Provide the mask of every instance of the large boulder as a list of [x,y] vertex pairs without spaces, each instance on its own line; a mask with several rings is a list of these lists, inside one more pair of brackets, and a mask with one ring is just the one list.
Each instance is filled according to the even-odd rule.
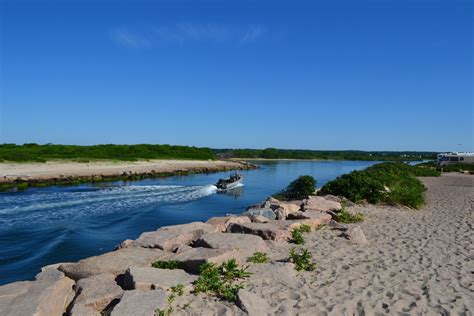
[[245,262],[248,257],[252,255],[257,251],[262,252],[268,251],[268,247],[262,238],[258,236],[254,235],[239,234],[225,233],[214,233],[205,235],[198,239],[195,244],[200,247],[210,248],[215,249],[234,249],[238,251],[238,261]]
[[170,253],[157,249],[150,249],[138,247],[132,247],[130,248],[125,248],[100,255],[81,260],[76,263],[63,264],[58,269],[62,271],[69,277],[75,280],[86,278],[97,274],[108,273],[115,275],[123,274],[130,266],[151,266],[151,263],[157,260],[165,260],[170,254]]
[[110,314],[112,316],[128,316],[132,315],[137,316],[149,316],[156,315],[155,312],[157,310],[164,310],[168,307],[166,291],[162,290],[144,291],[136,290],[132,290],[127,292],[126,290],[119,303],[115,306]]
[[250,217],[244,216],[227,216],[223,217],[213,217],[206,221],[206,223],[213,225],[216,227],[217,231],[221,232],[225,232],[226,231],[228,226],[233,223],[250,223],[251,221]]
[[368,244],[368,242],[360,226],[355,226],[348,228],[348,229],[345,233],[346,238],[348,238],[351,242],[355,244],[362,245]]
[[36,276],[36,281],[17,282],[6,285],[0,287],[0,315],[17,316],[32,315],[43,316],[61,316],[65,311],[67,306],[72,298],[74,281],[67,277],[61,272],[56,269],[47,269]]
[[270,221],[271,220],[266,217],[258,215],[253,215],[249,216],[249,217],[251,221],[251,222],[256,223],[266,223]]
[[270,306],[265,300],[254,293],[252,293],[241,288],[238,293],[237,305],[245,312],[250,316],[258,316],[271,315],[270,310]]
[[288,214],[296,212],[300,210],[303,204],[303,200],[285,201],[281,201],[276,199],[272,197],[270,197],[264,202],[263,206],[267,208],[270,208],[275,211],[280,208],[282,209]]
[[202,264],[209,263],[213,263],[218,265],[232,258],[239,259],[239,252],[235,249],[219,249],[203,248],[199,247],[182,253],[176,254],[169,260],[175,260],[181,262],[183,269],[188,272],[195,274],[199,272],[199,268]]
[[244,212],[242,215],[247,216],[262,216],[267,218],[271,220],[275,220],[276,219],[276,215],[272,209],[270,208],[251,208]]
[[190,286],[191,283],[195,281],[197,277],[193,275],[191,275],[180,269],[171,270],[167,269],[161,269],[150,267],[130,267],[124,276],[124,288],[128,290],[138,289],[139,290],[150,290],[161,289],[166,290],[174,286],[181,284],[185,286]]
[[322,225],[328,224],[331,220],[331,215],[323,212],[316,211],[308,210],[304,212],[299,212],[293,213],[288,215],[288,220],[298,220],[294,223],[290,224],[290,228],[296,228],[304,224],[309,226],[312,228],[316,228]]
[[208,223],[196,222],[187,224],[168,226],[160,228],[158,231],[152,232],[147,232],[140,235],[140,237],[131,245],[136,245],[147,248],[157,248],[168,251],[174,251],[181,245],[188,245],[204,234],[208,233],[217,232],[218,230],[215,226]]
[[281,224],[277,221],[271,221],[267,223],[253,223],[235,224],[231,224],[228,229],[228,232],[233,233],[250,234],[259,236],[265,240],[284,241],[289,239],[291,234],[289,229]]
[[323,198],[325,197],[317,196],[311,196],[306,200],[305,201],[304,206],[304,210],[311,210],[323,212],[334,211],[341,209],[341,203],[334,201]]
[[70,311],[70,316],[96,315],[105,309],[112,302],[122,297],[124,291],[115,281],[115,276],[107,273],[103,273],[79,280],[74,287],[77,294],[72,304],[72,307]]

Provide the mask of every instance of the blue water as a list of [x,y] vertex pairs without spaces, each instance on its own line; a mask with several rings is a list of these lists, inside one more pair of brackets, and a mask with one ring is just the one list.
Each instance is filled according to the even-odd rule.
[[110,251],[123,240],[137,238],[141,232],[155,230],[162,226],[197,221],[204,221],[213,216],[220,216],[230,213],[241,213],[248,205],[260,202],[273,193],[283,188],[299,175],[308,174],[316,178],[319,186],[341,174],[370,166],[374,162],[346,161],[327,161],[323,162],[303,161],[283,161],[279,162],[257,162],[262,168],[255,170],[243,171],[245,185],[228,194],[217,193],[213,185],[219,178],[228,176],[229,172],[174,177],[127,182],[116,182],[65,187],[33,188],[22,192],[0,193],[0,284],[21,280],[32,279],[41,267],[52,263],[73,261]]

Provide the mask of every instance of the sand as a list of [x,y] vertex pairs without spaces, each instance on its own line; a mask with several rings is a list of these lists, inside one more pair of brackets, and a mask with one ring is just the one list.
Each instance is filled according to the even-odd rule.
[[[246,283],[247,290],[262,298],[270,305],[269,314],[286,315],[379,315],[383,314],[400,315],[472,315],[474,311],[474,218],[473,214],[474,194],[474,177],[460,174],[446,174],[438,178],[422,178],[428,189],[426,206],[420,211],[388,206],[354,206],[349,209],[364,213],[367,219],[360,225],[369,241],[369,245],[356,245],[341,237],[339,231],[326,228],[306,235],[306,246],[313,254],[313,258],[319,268],[314,272],[300,272],[293,276],[284,272],[276,273],[272,269],[288,256],[288,252],[294,245],[282,242],[273,242],[270,256],[273,262],[260,267],[253,264],[249,269],[255,272]],[[177,299],[178,305],[190,304],[186,309],[176,309],[175,314],[206,315],[238,315],[243,313],[235,304],[219,301],[214,298],[190,295]]]
[[171,172],[191,170],[198,170],[209,169],[209,171],[214,171],[234,169],[241,169],[244,165],[235,161],[207,161],[185,160],[150,160],[146,161],[129,162],[111,161],[102,161],[83,163],[64,161],[49,161],[45,163],[0,163],[0,182],[8,182],[20,178],[24,180],[44,180],[61,177],[71,177],[102,175],[107,176],[117,176],[121,175],[125,172],[130,173],[146,173],[154,171],[158,173],[165,172]]

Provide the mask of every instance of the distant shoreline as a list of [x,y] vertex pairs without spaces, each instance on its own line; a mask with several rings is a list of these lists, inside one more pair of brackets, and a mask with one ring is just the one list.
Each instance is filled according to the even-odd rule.
[[217,172],[231,170],[246,170],[258,168],[246,162],[223,160],[150,160],[146,161],[127,162],[119,161],[99,161],[83,163],[70,161],[48,161],[44,163],[0,163],[0,189],[6,190],[14,188],[23,189],[30,187],[38,187],[54,185],[71,185],[90,182],[92,183],[97,182],[127,180],[137,180],[147,178],[153,178],[180,175],[187,175],[191,174]]

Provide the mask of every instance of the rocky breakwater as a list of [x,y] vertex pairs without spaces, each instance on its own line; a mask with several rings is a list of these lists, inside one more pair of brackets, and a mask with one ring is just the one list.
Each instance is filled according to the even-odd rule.
[[[204,264],[219,266],[234,259],[236,264],[249,265],[248,271],[252,273],[249,278],[257,282],[266,282],[270,285],[278,286],[278,282],[289,283],[294,282],[295,266],[290,260],[272,260],[272,252],[280,244],[286,244],[291,238],[293,230],[303,227],[317,228],[332,223],[338,229],[348,231],[344,226],[333,223],[331,213],[340,209],[341,205],[337,200],[315,196],[311,196],[305,200],[283,202],[272,198],[250,208],[242,214],[212,218],[207,221],[164,227],[152,232],[145,232],[135,240],[126,240],[114,251],[71,263],[60,263],[43,268],[34,281],[17,282],[0,287],[0,315],[104,315],[165,315],[173,310],[182,314],[206,312],[193,311],[192,301],[207,299],[210,295],[196,294],[196,282]],[[265,299],[252,294],[239,284],[235,299],[224,306],[224,313],[262,315],[267,313]],[[249,263],[249,257],[257,255],[264,257],[259,265]],[[177,295],[182,305],[171,307]],[[355,234],[349,231],[348,238]],[[355,236],[359,241],[365,238]]]

